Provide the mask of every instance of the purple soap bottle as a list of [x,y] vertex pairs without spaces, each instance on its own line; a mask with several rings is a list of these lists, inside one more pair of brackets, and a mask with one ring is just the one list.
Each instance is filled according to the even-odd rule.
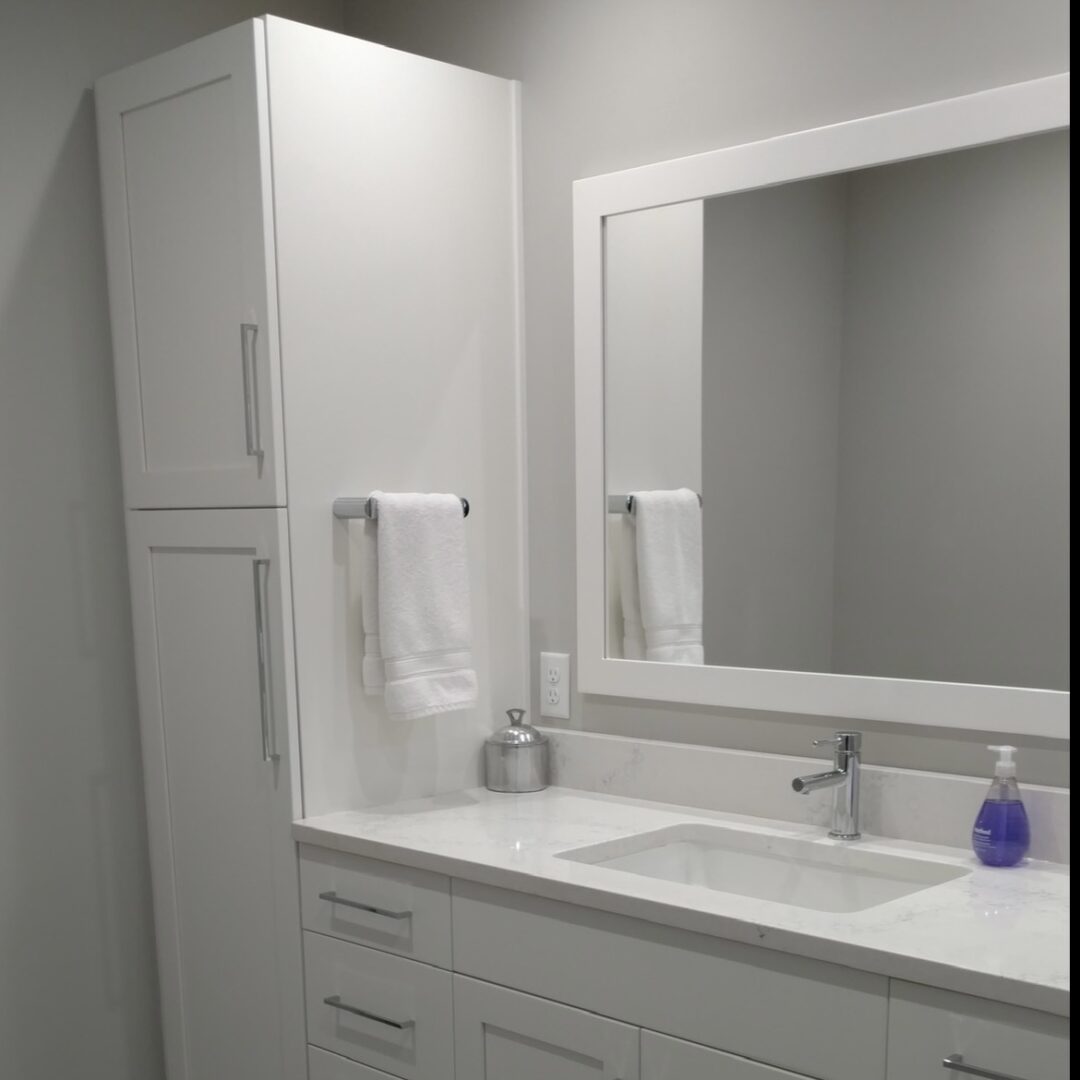
[[972,843],[975,854],[986,865],[996,867],[1013,867],[1025,857],[1030,844],[1030,827],[1016,779],[1015,746],[1000,745],[987,748],[999,754],[992,783],[973,828]]

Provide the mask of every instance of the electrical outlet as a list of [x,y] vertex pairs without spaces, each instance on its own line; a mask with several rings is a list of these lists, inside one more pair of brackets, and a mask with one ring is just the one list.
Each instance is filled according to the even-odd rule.
[[542,652],[540,659],[541,693],[541,715],[554,718],[570,719],[570,654]]

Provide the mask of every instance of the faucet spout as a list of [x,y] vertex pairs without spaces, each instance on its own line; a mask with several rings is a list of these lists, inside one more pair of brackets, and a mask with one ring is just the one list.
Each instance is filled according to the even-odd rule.
[[799,777],[792,780],[792,787],[795,792],[806,795],[813,791],[835,786],[846,782],[848,778],[847,771],[832,770],[831,771]]
[[860,837],[859,812],[861,750],[861,733],[843,730],[830,739],[815,740],[814,745],[831,745],[834,749],[833,768],[829,771],[797,777],[792,782],[792,787],[795,792],[805,795],[824,788],[835,788],[832,823],[829,833],[832,838],[850,840]]

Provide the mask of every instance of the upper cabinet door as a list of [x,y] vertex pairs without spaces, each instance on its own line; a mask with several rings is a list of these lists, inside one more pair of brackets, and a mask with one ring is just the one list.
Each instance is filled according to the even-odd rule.
[[281,506],[285,495],[264,34],[263,22],[255,19],[101,79],[96,88],[107,259],[125,495],[128,507]]

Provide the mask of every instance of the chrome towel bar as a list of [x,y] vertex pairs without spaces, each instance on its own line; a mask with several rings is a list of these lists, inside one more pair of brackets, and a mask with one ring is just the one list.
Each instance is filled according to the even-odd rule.
[[[359,498],[351,497],[335,499],[332,507],[334,516],[341,520],[356,519],[378,520],[378,506],[377,501],[373,496]],[[459,496],[462,506],[463,516],[468,517],[470,510],[470,505],[468,499]]]
[[[631,493],[625,495],[608,495],[607,500],[607,509],[608,513],[624,514],[634,514],[634,497]],[[702,495],[696,492],[699,505],[703,505]]]

